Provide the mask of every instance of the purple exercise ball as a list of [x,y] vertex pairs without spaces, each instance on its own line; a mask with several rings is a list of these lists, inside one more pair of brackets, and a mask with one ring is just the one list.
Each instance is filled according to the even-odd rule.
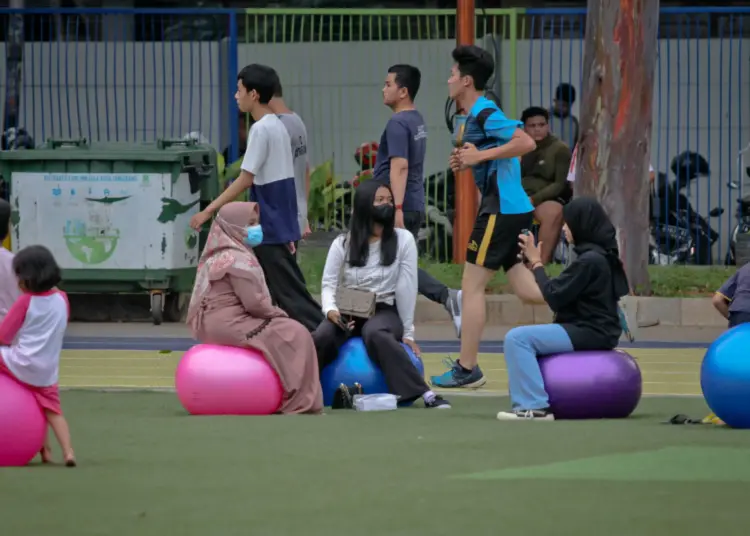
[[556,354],[540,358],[540,366],[549,398],[551,409],[557,419],[611,419],[628,417],[636,408],[640,400],[642,392],[642,378],[640,369],[633,357],[623,351],[613,350],[611,351],[585,351]]

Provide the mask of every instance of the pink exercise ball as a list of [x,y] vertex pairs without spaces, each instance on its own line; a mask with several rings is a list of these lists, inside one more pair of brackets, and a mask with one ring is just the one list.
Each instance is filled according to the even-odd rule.
[[277,412],[281,406],[283,394],[283,388],[277,374],[261,353],[253,349],[205,344],[200,344],[192,348],[185,353],[176,370],[176,391],[179,399],[185,409],[192,415],[269,415]]
[[39,452],[43,446],[47,425],[45,417],[32,392],[14,379],[4,374],[0,374],[0,467],[24,466],[28,464]]

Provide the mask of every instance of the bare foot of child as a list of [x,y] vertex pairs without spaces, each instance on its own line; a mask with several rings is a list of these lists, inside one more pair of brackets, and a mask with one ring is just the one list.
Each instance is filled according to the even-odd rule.
[[78,465],[77,464],[74,453],[70,451],[65,454],[65,466],[68,467],[75,467]]

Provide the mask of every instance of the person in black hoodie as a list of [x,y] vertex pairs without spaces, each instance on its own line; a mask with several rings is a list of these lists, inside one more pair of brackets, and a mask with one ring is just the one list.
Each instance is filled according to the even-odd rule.
[[610,350],[616,347],[622,332],[618,311],[618,300],[629,292],[629,285],[619,256],[615,229],[601,205],[594,198],[576,198],[563,208],[564,224],[563,231],[569,243],[573,244],[577,257],[558,277],[550,279],[546,274],[541,260],[540,247],[531,234],[519,236],[520,246],[544,298],[555,315],[554,324],[521,326],[510,330],[505,337],[504,348],[512,410],[498,413],[498,420],[554,420],[538,362],[538,356],[562,352],[589,350]]

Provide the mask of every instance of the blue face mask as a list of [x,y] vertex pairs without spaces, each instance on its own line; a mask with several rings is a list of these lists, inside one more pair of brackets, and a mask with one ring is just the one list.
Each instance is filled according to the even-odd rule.
[[255,247],[261,244],[263,240],[263,231],[261,225],[254,225],[246,228],[246,232],[245,243],[251,247]]

